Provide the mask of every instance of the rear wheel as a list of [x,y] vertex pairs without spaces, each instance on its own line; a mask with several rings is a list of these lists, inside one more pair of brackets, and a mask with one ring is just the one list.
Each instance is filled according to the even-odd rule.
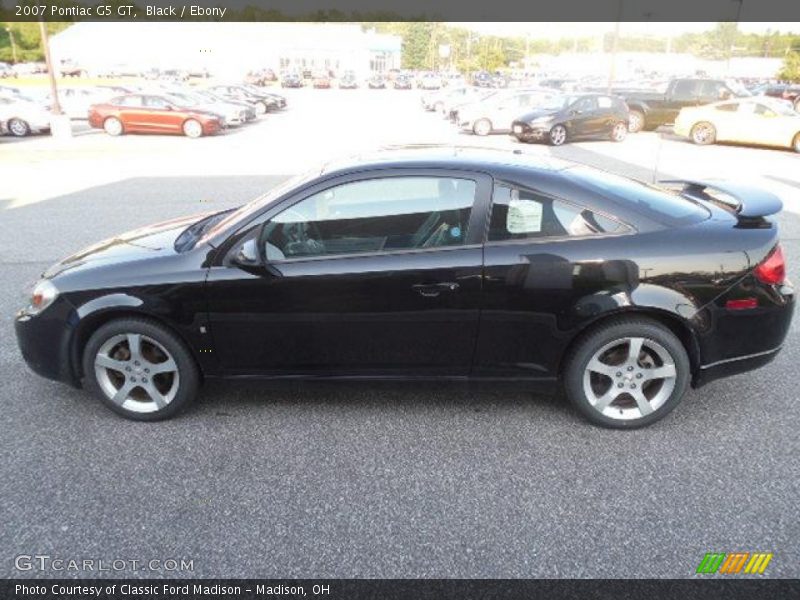
[[473,132],[477,135],[482,136],[486,136],[491,133],[493,128],[492,124],[489,120],[484,118],[485,119],[480,119],[474,123],[473,128]]
[[110,135],[115,136],[120,136],[123,132],[123,126],[121,121],[115,117],[110,117],[104,120],[103,126],[104,130]]
[[202,126],[199,121],[193,119],[189,119],[183,123],[183,131],[186,136],[192,138],[198,138],[202,136],[203,132]]
[[690,137],[695,144],[702,145],[709,145],[714,143],[716,139],[716,131],[714,126],[708,122],[700,122],[693,126],[690,131]]
[[636,133],[644,129],[645,122],[645,118],[644,113],[638,110],[630,110],[629,113],[628,130],[632,133]]
[[685,349],[679,339],[669,330],[655,321],[639,318],[612,320],[580,340],[565,362],[564,381],[566,393],[573,405],[591,422],[610,428],[635,428],[652,424],[667,415],[683,398],[690,380],[690,362]]
[[98,395],[103,403],[112,410],[129,419],[153,421],[171,417],[191,402],[197,394],[199,383],[199,372],[192,356],[181,340],[167,329],[148,320],[133,318],[126,318],[109,322],[98,329],[87,342],[83,358],[83,371],[87,386]]
[[24,137],[30,134],[31,130],[29,124],[25,121],[19,118],[13,118],[8,121],[7,126],[8,130],[13,136],[18,137]]
[[561,146],[566,142],[567,138],[567,132],[564,126],[559,124],[552,128],[549,134],[550,143],[554,146]]
[[612,128],[611,133],[611,137],[612,141],[617,142],[621,142],[625,140],[627,136],[628,130],[628,125],[623,122],[617,122]]

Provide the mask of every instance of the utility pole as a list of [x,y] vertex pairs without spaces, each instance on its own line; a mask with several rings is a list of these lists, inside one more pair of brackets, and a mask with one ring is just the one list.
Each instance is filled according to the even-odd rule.
[[8,33],[12,50],[12,60],[15,65],[17,62],[17,53],[15,40],[13,32],[9,24],[6,28],[7,33]]
[[61,116],[62,112],[57,91],[54,66],[52,61],[49,44],[49,38],[44,20],[39,20],[41,38],[44,51],[52,98],[52,114]]

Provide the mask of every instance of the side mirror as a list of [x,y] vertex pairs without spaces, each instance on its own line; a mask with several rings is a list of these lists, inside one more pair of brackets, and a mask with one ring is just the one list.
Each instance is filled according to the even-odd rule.
[[248,239],[240,245],[233,257],[232,262],[238,266],[247,267],[251,267],[260,265],[261,261],[259,256],[257,242],[253,239]]

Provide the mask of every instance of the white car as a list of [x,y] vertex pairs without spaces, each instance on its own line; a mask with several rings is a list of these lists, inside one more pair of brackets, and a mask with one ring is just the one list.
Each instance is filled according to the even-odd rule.
[[23,137],[35,133],[49,131],[51,114],[43,107],[37,103],[25,98],[2,95],[0,99],[0,122],[4,131],[16,137]]
[[494,133],[506,133],[511,131],[512,123],[516,117],[560,95],[558,91],[545,88],[536,88],[532,89],[516,89],[512,91],[504,91],[493,95],[483,100],[462,107],[458,112],[458,125],[462,131],[470,132],[482,136]]
[[752,97],[719,102],[702,106],[682,108],[673,126],[675,134],[690,138],[695,144],[704,145],[722,141],[793,148],[796,152],[800,152],[800,113],[796,112],[787,101],[766,97]]
[[[84,120],[88,118],[89,107],[94,104],[102,103],[113,97],[114,92],[108,88],[88,87],[63,87],[58,90],[58,94],[60,107],[64,113],[72,119],[80,120]],[[42,95],[40,103],[48,107],[52,104],[52,98],[50,93],[47,91]]]

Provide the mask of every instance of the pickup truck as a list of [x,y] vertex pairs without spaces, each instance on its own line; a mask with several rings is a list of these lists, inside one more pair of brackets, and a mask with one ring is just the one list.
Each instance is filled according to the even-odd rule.
[[629,106],[629,132],[637,132],[644,129],[654,129],[661,125],[673,123],[681,108],[712,103],[733,97],[749,95],[745,90],[736,88],[724,81],[704,78],[681,78],[670,80],[664,93],[628,90],[617,92]]

